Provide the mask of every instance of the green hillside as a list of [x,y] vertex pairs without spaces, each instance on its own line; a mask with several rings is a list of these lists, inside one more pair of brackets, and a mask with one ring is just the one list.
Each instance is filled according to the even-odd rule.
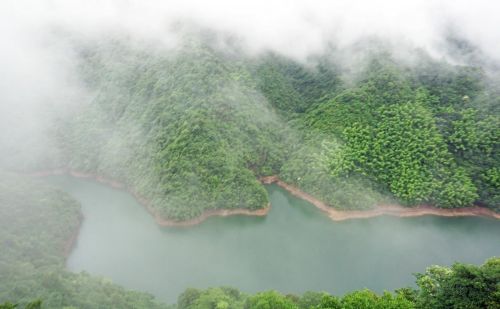
[[77,44],[80,74],[92,98],[70,117],[59,121],[54,132],[64,156],[56,165],[98,174],[124,182],[149,199],[156,210],[167,219],[184,220],[199,216],[204,210],[241,208],[258,209],[268,204],[266,193],[257,178],[274,174],[339,209],[365,209],[384,202],[396,201],[405,205],[428,204],[449,208],[469,206],[477,202],[497,210],[499,203],[499,137],[498,90],[491,87],[496,83],[478,67],[453,65],[421,55],[417,63],[407,64],[396,61],[388,50],[372,51],[354,70],[341,65],[336,49],[303,63],[272,53],[249,57],[235,47],[216,49],[210,41],[188,36],[182,44],[173,49],[134,44],[125,39],[94,41]]

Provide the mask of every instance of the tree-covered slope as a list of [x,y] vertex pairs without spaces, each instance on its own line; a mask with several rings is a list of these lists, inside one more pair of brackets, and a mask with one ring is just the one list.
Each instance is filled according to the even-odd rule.
[[480,68],[437,61],[420,52],[413,63],[397,62],[387,49],[365,55],[355,69],[344,67],[336,48],[302,63],[273,53],[249,57],[232,45],[223,50],[196,36],[188,37],[172,50],[124,39],[88,41],[76,44],[79,57],[79,74],[92,98],[70,117],[60,120],[55,131],[63,156],[58,164],[74,169],[103,175],[124,182],[149,200],[156,211],[167,219],[182,220],[197,217],[205,210],[242,208],[255,209],[264,207],[268,202],[265,190],[258,181],[259,177],[273,174],[336,207],[347,209],[361,209],[388,202],[398,202],[406,205],[431,204],[441,207],[461,207],[479,203],[494,209],[498,206],[498,146],[499,136],[498,92],[493,79]]
[[376,182],[383,190],[392,193],[401,203],[410,204],[428,203],[442,207],[460,207],[480,202],[494,208],[498,206],[498,184],[493,181],[499,163],[498,150],[500,133],[498,124],[499,116],[494,110],[484,108],[481,96],[490,91],[483,86],[486,78],[473,68],[448,65],[444,63],[432,63],[432,70],[425,66],[404,67],[382,56],[376,56],[369,64],[355,87],[349,87],[330,100],[308,110],[304,119],[308,129],[339,137],[344,143],[343,149],[330,156],[331,171],[337,175],[361,175]]
[[192,218],[201,214],[204,210],[240,208],[255,209],[265,207],[268,202],[266,192],[256,178],[261,175],[269,175],[277,173],[286,155],[286,128],[275,115],[272,108],[259,92],[245,67],[205,47],[190,43],[180,49],[163,54],[161,50],[157,52],[146,52],[110,43],[95,49],[94,45],[82,51],[82,72],[90,90],[95,92],[94,99],[74,118],[66,120],[61,126],[59,139],[66,155],[65,164],[74,169],[102,174],[125,182],[152,201],[152,206],[163,216],[179,220]]
[[65,270],[65,257],[72,238],[78,232],[80,219],[79,204],[65,193],[40,182],[25,177],[2,173],[0,177],[0,304],[7,302],[25,305],[36,299],[43,300],[43,308],[163,308],[167,306],[158,304],[151,295],[126,290],[105,279],[93,277],[85,273],[75,274]]

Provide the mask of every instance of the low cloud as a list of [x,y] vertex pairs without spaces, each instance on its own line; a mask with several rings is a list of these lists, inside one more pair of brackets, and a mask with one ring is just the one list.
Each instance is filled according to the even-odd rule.
[[366,37],[375,37],[389,41],[392,46],[408,46],[426,49],[434,57],[446,57],[446,49],[442,47],[447,37],[451,33],[469,41],[493,60],[500,61],[500,31],[497,15],[500,10],[500,2],[484,0],[469,1],[463,0],[420,1],[374,0],[370,1],[268,0],[239,1],[221,0],[204,1],[200,0],[153,0],[149,1],[133,0],[5,0],[0,3],[0,36],[3,41],[0,51],[0,65],[2,72],[0,79],[0,145],[2,150],[9,149],[10,156],[16,156],[15,145],[22,141],[43,144],[43,134],[47,121],[44,111],[58,105],[66,106],[82,97],[85,93],[73,76],[76,61],[71,48],[60,38],[61,34],[86,38],[100,38],[118,32],[140,40],[159,42],[167,46],[175,46],[177,39],[176,25],[187,23],[203,29],[208,29],[234,37],[239,40],[246,51],[253,54],[269,50],[301,60],[310,55],[320,53],[330,46],[346,47]]

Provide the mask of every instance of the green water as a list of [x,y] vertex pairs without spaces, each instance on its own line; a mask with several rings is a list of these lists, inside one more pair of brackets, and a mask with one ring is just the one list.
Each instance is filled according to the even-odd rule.
[[412,273],[424,271],[431,264],[449,265],[455,261],[482,263],[487,257],[500,256],[500,221],[482,218],[442,218],[430,216],[404,219],[388,217],[332,222],[313,206],[291,196],[274,184],[267,187],[273,207],[266,218],[244,217],[212,218],[197,226],[188,228],[163,228],[156,225],[150,215],[128,193],[90,181],[61,176],[48,179],[53,183],[61,187],[81,202],[84,219],[76,246],[69,258],[66,267],[75,272],[83,271],[106,277],[126,287],[149,292],[170,303],[187,287],[233,286],[247,292],[275,289],[287,293],[299,293],[309,290],[322,290],[338,294],[366,287],[377,291],[390,290],[415,283]]

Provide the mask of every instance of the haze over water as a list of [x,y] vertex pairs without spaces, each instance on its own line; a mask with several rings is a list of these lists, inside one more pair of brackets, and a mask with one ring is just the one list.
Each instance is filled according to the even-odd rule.
[[456,261],[479,264],[489,257],[500,255],[499,237],[500,222],[492,219],[470,217],[464,218],[443,218],[430,216],[415,218],[378,217],[378,218],[333,222],[308,203],[293,197],[275,185],[267,186],[272,207],[266,218],[244,217],[211,218],[200,225],[188,228],[166,228],[157,226],[152,217],[128,193],[90,181],[63,176],[50,177],[49,181],[68,192],[81,203],[84,219],[76,245],[67,262],[67,267],[74,272],[84,271],[105,277],[128,288],[150,292],[162,300],[173,303],[179,294],[189,287],[203,288],[223,285],[236,287],[247,293],[273,289],[286,293],[301,293],[308,290],[323,290],[339,295],[355,289],[369,288],[379,292],[415,284],[412,273],[425,271],[426,267],[433,264],[449,265]]

